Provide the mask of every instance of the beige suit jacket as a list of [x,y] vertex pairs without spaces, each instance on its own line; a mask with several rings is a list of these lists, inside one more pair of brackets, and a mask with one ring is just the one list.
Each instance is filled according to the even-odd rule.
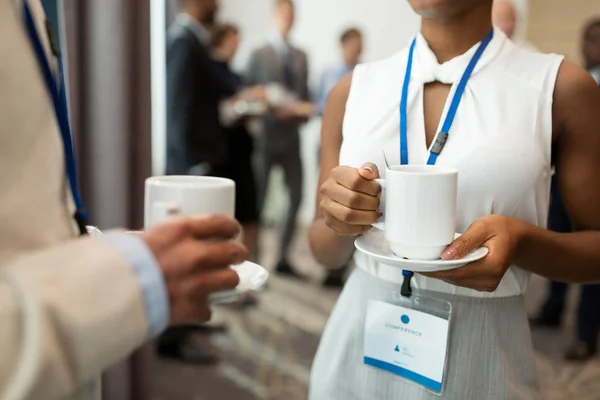
[[[0,398],[4,400],[43,399],[83,399],[94,398],[90,382],[106,368],[119,361],[146,339],[148,324],[140,289],[130,265],[115,251],[96,238],[76,239],[72,220],[72,203],[67,189],[62,144],[52,105],[22,21],[22,0],[0,0]],[[43,32],[43,13],[38,0],[28,0],[37,18],[39,32]]]

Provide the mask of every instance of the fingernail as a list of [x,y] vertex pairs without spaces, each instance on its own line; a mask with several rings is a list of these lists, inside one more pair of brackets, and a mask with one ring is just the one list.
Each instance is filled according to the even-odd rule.
[[446,261],[453,260],[456,258],[457,254],[458,254],[456,249],[454,248],[448,248],[442,253],[441,258]]
[[369,165],[364,165],[361,167],[364,171],[365,170],[371,173],[375,173],[374,172],[373,168]]

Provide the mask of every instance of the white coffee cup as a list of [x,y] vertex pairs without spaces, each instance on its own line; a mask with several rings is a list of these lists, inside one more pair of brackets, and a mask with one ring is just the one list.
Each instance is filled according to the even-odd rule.
[[391,250],[396,256],[414,260],[438,260],[446,247],[454,240],[456,225],[456,207],[458,171],[450,167],[426,165],[399,165],[393,166],[386,170],[386,179],[377,180],[383,188],[381,207],[383,217],[373,225],[384,231]]
[[235,182],[229,179],[203,176],[158,176],[149,178],[145,181],[145,227],[148,228],[167,219],[177,215],[190,216],[200,216],[212,214],[218,214],[233,217],[235,210]]

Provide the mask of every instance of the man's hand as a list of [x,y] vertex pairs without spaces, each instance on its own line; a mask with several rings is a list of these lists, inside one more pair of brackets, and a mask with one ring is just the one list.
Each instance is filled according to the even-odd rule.
[[296,102],[282,105],[274,109],[273,113],[276,118],[281,120],[294,121],[300,123],[306,123],[310,117],[316,114],[316,109],[314,105],[310,103],[306,102]]
[[171,323],[177,324],[208,321],[211,316],[208,300],[210,294],[221,291],[234,289],[240,281],[237,273],[228,267],[246,261],[249,255],[246,247],[232,240],[241,232],[240,224],[228,217],[215,215],[201,218],[181,218],[156,226],[141,235],[153,253],[164,275],[169,296]]
[[257,85],[257,86],[250,87],[245,89],[240,92],[238,97],[242,100],[251,101],[255,101],[265,103],[268,101],[268,93],[265,87]]
[[299,117],[298,116],[298,115],[294,107],[293,107],[289,105],[282,105],[282,106],[275,108],[273,111],[274,116],[278,119],[285,120],[291,120]]

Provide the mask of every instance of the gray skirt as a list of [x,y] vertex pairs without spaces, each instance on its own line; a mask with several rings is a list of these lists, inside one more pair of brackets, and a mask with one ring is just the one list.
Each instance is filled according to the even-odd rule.
[[498,298],[473,298],[436,293],[431,295],[450,301],[453,306],[447,369],[442,396],[438,396],[396,375],[363,364],[364,323],[367,301],[371,299],[383,300],[394,291],[398,291],[398,285],[381,280],[357,268],[351,275],[327,324],[312,368],[309,400],[434,400],[441,399],[464,400],[525,400],[540,399],[541,397],[530,332],[522,297]]

